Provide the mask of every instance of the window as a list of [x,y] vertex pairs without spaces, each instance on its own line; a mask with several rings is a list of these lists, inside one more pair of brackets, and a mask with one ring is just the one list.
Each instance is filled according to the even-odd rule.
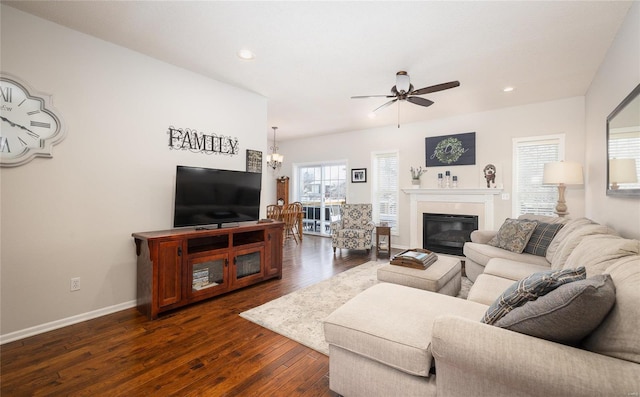
[[346,201],[346,191],[347,175],[345,162],[331,163],[322,163],[296,166],[296,184],[297,188],[296,197],[302,203],[304,212],[303,227],[305,233],[330,235],[330,223],[338,217],[340,205]]
[[391,227],[391,233],[397,235],[398,231],[398,180],[399,156],[397,151],[391,152],[374,152],[372,155],[372,184],[373,218],[376,223],[385,222]]
[[553,215],[557,201],[558,189],[554,186],[542,185],[544,164],[548,162],[563,160],[564,156],[564,134],[559,135],[553,135],[523,138],[514,138],[513,143],[513,216],[516,217],[523,214]]

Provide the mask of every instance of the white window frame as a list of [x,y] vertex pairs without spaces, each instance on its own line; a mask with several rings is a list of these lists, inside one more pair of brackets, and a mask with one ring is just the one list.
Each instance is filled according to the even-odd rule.
[[[534,146],[537,144],[550,144],[557,143],[558,147],[558,157],[555,161],[563,161],[565,157],[565,133],[561,134],[557,134],[537,136],[516,138],[513,138],[512,157],[512,215],[514,218],[520,216],[520,191],[519,181],[520,171],[518,166],[519,162],[518,155],[518,148],[527,145]],[[549,189],[553,188],[555,189],[554,193],[557,201],[557,188],[553,187],[549,187]],[[554,215],[552,213],[548,215]]]
[[380,183],[378,177],[378,158],[382,155],[395,155],[397,164],[395,189],[388,191],[392,193],[395,200],[395,205],[396,211],[394,220],[395,224],[391,229],[391,234],[395,236],[399,236],[400,224],[400,211],[399,188],[399,165],[400,159],[399,150],[378,151],[371,152],[371,200],[373,208],[373,219],[376,224],[380,224],[379,201]]
[[[300,187],[301,183],[300,178],[300,168],[314,168],[318,167],[323,168],[327,166],[344,166],[346,171],[345,180],[345,203],[349,195],[349,165],[346,159],[340,160],[318,161],[313,162],[297,163],[292,164],[293,176],[290,181],[291,185],[290,187],[293,194],[289,201],[291,202],[296,201],[302,201],[302,197],[300,195]],[[312,232],[303,232],[306,234],[312,234],[317,235],[326,236],[330,233],[324,233],[322,227],[320,233]],[[322,206],[324,206],[324,199],[322,199]],[[324,196],[324,191],[319,192]],[[328,223],[323,220],[320,223]],[[321,219],[325,219],[324,218],[321,214]]]

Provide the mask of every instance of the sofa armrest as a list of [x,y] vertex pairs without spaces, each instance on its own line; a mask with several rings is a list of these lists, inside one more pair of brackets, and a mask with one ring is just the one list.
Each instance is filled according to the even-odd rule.
[[476,230],[471,233],[470,238],[471,238],[471,242],[483,244],[487,244],[492,238],[496,236],[498,232],[497,231],[489,230]]
[[640,364],[611,357],[529,336],[451,315],[435,318],[432,341],[432,351],[436,364],[436,382],[439,395],[541,396],[601,396],[606,395],[635,396],[640,394]]

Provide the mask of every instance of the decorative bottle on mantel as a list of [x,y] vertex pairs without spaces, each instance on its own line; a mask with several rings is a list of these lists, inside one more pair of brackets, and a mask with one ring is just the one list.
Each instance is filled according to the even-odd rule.
[[451,178],[450,171],[446,171],[445,174],[445,181],[444,181],[446,189],[451,187]]
[[442,173],[438,173],[437,187],[439,188],[443,188],[444,186],[443,178],[443,174]]

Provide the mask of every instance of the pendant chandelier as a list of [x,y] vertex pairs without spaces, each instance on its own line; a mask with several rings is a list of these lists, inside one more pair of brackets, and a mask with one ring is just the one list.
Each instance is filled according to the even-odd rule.
[[278,127],[272,127],[273,131],[273,146],[270,147],[271,151],[271,154],[267,154],[266,161],[267,166],[271,168],[275,171],[280,169],[283,161],[283,155],[276,153],[279,149],[276,143],[276,131]]

